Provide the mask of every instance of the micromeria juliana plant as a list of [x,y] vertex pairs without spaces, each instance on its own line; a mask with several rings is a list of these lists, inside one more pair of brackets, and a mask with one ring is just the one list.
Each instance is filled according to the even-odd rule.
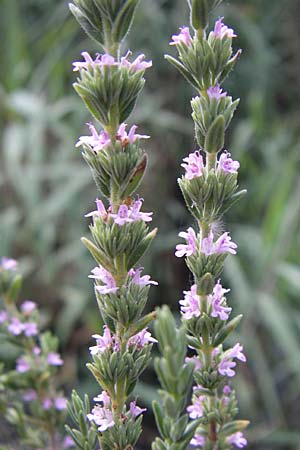
[[[198,95],[191,101],[192,111],[198,148],[182,160],[184,174],[178,181],[186,204],[197,225],[197,231],[192,227],[178,234],[185,242],[177,245],[175,254],[178,258],[185,257],[186,263],[193,274],[194,281],[190,289],[183,292],[183,299],[179,301],[183,325],[176,335],[171,326],[170,312],[165,308],[160,314],[155,329],[162,357],[155,360],[156,370],[162,386],[162,404],[153,403],[156,420],[162,439],[158,438],[152,445],[153,450],[185,450],[189,445],[206,450],[225,450],[244,447],[247,443],[242,431],[248,426],[248,421],[235,420],[238,410],[234,391],[229,384],[235,373],[237,362],[246,362],[242,345],[238,343],[231,348],[223,348],[224,341],[240,322],[241,316],[230,318],[232,309],[227,303],[226,294],[230,291],[222,286],[220,277],[226,257],[230,254],[236,254],[237,246],[232,240],[228,232],[219,233],[223,226],[221,221],[224,214],[246,191],[238,191],[237,175],[240,164],[232,159],[230,153],[224,149],[225,132],[239,103],[223,92],[221,85],[234,66],[241,52],[233,54],[232,42],[236,35],[233,30],[223,23],[223,18],[217,19],[213,31],[207,32],[209,13],[223,1],[189,0],[191,27],[182,27],[179,34],[173,36],[170,45],[177,48],[178,59],[168,55],[167,60],[173,64],[196,90]],[[186,407],[192,371],[194,382],[192,403]],[[195,354],[191,357],[185,358],[183,330],[185,331],[188,347]],[[180,367],[185,361],[186,367]]]
[[[16,305],[23,280],[17,271],[17,261],[4,257],[0,261],[0,297],[2,309],[0,311],[0,330],[2,347],[9,345],[11,357],[16,357],[15,369],[11,369],[3,364],[0,368],[0,407],[4,414],[6,419],[12,426],[12,433],[14,437],[18,437],[18,444],[27,449],[65,450],[74,446],[71,436],[64,436],[64,426],[66,418],[67,401],[61,390],[57,388],[57,372],[64,363],[57,351],[58,341],[49,331],[41,332],[40,318],[36,303],[30,300],[23,301],[20,306]],[[1,445],[1,449],[8,448]]]
[[91,410],[87,396],[82,400],[74,391],[69,409],[70,414],[77,428],[67,428],[78,448],[88,450],[98,448],[99,443],[102,450],[128,450],[133,449],[141,432],[142,413],[146,410],[136,405],[136,401],[130,397],[141,374],[149,363],[152,345],[155,341],[146,327],[154,319],[154,313],[143,315],[150,286],[158,284],[147,275],[142,275],[142,269],[137,264],[155,236],[156,230],[149,231],[148,223],[152,221],[152,213],[142,211],[143,199],[134,194],[142,179],[147,165],[147,156],[140,144],[142,140],[149,139],[147,135],[138,134],[136,125],[128,126],[126,122],[135,105],[138,96],[144,84],[144,72],[153,64],[142,54],[133,58],[131,52],[121,54],[121,45],[130,28],[137,5],[139,0],[74,0],[69,9],[83,28],[103,49],[103,53],[93,57],[86,51],[82,52],[83,61],[73,63],[74,70],[78,75],[74,88],[102,129],[92,123],[88,124],[90,135],[80,137],[75,147],[81,147],[83,157],[90,168],[101,198],[96,198],[96,209],[85,215],[93,221],[90,227],[93,240],[81,239],[96,260],[96,267],[92,269],[90,277],[94,282],[95,292],[100,312],[99,322],[104,324],[103,333],[92,335],[96,343],[90,347],[92,362],[87,365],[101,388],[101,392],[94,399],[95,404]]

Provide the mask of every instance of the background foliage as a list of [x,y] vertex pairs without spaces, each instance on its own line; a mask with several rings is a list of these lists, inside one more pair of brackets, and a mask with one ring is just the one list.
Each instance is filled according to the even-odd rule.
[[[236,336],[245,346],[249,361],[236,380],[243,417],[250,418],[252,425],[248,435],[251,449],[300,449],[299,405],[300,389],[300,233],[300,185],[299,166],[300,145],[299,112],[300,88],[300,5],[298,0],[230,0],[215,15],[226,15],[226,20],[239,34],[238,44],[243,48],[242,58],[226,89],[235,97],[242,97],[241,105],[232,126],[227,147],[242,164],[240,184],[248,189],[248,195],[230,214],[228,226],[239,245],[239,257],[227,261],[225,278],[232,289],[230,299],[236,311],[244,313],[244,321]],[[89,171],[73,146],[77,136],[87,131],[84,125],[88,115],[70,85],[74,79],[70,62],[78,60],[81,50],[96,51],[70,15],[65,0],[0,0],[0,106],[0,254],[17,258],[27,279],[24,295],[37,301],[45,310],[50,326],[59,336],[66,362],[63,378],[66,387],[79,386],[79,390],[93,393],[95,388],[85,366],[91,334],[99,331],[94,312],[96,307],[91,283],[86,279],[93,262],[79,240],[89,225],[82,215],[91,209],[96,195]],[[146,210],[155,210],[154,224],[161,230],[151,253],[144,261],[147,272],[161,284],[152,291],[152,306],[168,302],[177,314],[181,291],[189,285],[184,262],[173,257],[178,231],[188,225],[190,219],[185,210],[176,181],[180,171],[180,161],[194,146],[189,101],[191,89],[162,57],[168,50],[168,40],[187,19],[187,6],[182,0],[143,0],[127,45],[144,52],[153,60],[154,68],[148,73],[148,82],[132,121],[142,124],[140,130],[153,137],[147,146],[150,156],[150,166],[143,189]],[[145,376],[138,393],[146,406],[153,397],[154,377],[151,372]],[[152,434],[150,414],[145,440]],[[5,348],[1,348],[0,357],[6,358]]]

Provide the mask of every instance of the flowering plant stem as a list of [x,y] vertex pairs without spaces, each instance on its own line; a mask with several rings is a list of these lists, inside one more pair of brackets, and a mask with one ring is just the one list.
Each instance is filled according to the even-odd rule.
[[[236,36],[233,30],[226,26],[220,17],[211,33],[207,31],[209,12],[222,1],[210,2],[206,0],[188,0],[190,11],[190,27],[183,27],[178,35],[174,35],[170,44],[175,46],[178,52],[178,59],[168,55],[166,57],[186,78],[198,94],[191,102],[196,138],[199,148],[183,159],[182,166],[185,172],[178,182],[188,209],[197,223],[197,231],[191,227],[178,235],[187,242],[176,246],[176,257],[186,257],[186,264],[193,274],[194,283],[189,291],[184,291],[184,299],[180,301],[182,317],[182,327],[185,331],[188,347],[195,355],[186,359],[187,368],[193,362],[195,385],[193,389],[192,403],[186,410],[191,422],[187,421],[183,409],[188,398],[187,392],[178,411],[185,425],[177,435],[171,432],[176,423],[169,411],[169,397],[172,393],[171,376],[168,372],[162,378],[161,367],[172,363],[171,354],[166,354],[169,343],[164,340],[164,331],[157,336],[163,356],[156,363],[156,369],[164,390],[162,407],[155,404],[156,418],[162,439],[157,438],[153,445],[153,450],[185,449],[190,445],[207,450],[227,450],[233,447],[241,448],[248,444],[242,432],[249,422],[235,419],[237,408],[235,395],[226,378],[232,378],[235,374],[236,360],[246,362],[242,346],[238,343],[233,348],[223,349],[224,341],[240,322],[241,316],[228,320],[232,310],[228,305],[225,295],[229,290],[222,287],[219,277],[228,254],[235,254],[237,246],[231,239],[228,232],[221,234],[223,215],[246,191],[238,191],[237,175],[240,164],[232,159],[224,147],[225,134],[239,101],[233,101],[220,86],[234,66],[241,52],[233,55],[232,42]],[[190,426],[195,422],[193,437],[188,441]]]
[[93,242],[86,238],[81,239],[97,262],[90,276],[95,282],[94,288],[104,329],[103,335],[93,335],[97,345],[90,347],[93,362],[87,365],[103,391],[95,399],[96,405],[90,413],[88,399],[81,400],[75,391],[68,409],[77,428],[67,428],[79,449],[94,450],[98,440],[102,450],[129,450],[133,448],[140,434],[143,409],[137,406],[134,400],[127,404],[140,375],[149,364],[152,344],[156,341],[147,329],[155,314],[142,315],[146,304],[150,285],[157,285],[148,275],[141,275],[143,269],[136,266],[155,236],[156,230],[149,231],[148,223],[152,221],[152,213],[141,212],[143,200],[134,194],[144,175],[147,164],[147,156],[139,141],[150,137],[136,133],[137,125],[132,125],[128,132],[125,122],[134,108],[138,95],[144,84],[144,72],[152,65],[151,61],[144,61],[144,54],[131,61],[131,51],[122,55],[121,44],[131,25],[138,0],[117,0],[112,3],[106,0],[75,0],[69,8],[87,33],[102,46],[104,53],[93,58],[86,52],[82,53],[84,61],[74,63],[74,70],[80,74],[73,86],[95,119],[103,126],[99,133],[93,124],[88,124],[92,136],[81,136],[75,147],[81,147],[83,157],[90,167],[101,198],[96,199],[96,210],[85,215],[92,218],[91,230]]

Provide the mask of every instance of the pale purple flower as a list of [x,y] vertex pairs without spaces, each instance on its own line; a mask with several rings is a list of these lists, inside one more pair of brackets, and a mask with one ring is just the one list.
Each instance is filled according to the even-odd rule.
[[84,60],[85,61],[79,62],[75,62],[72,64],[74,68],[73,67],[73,71],[80,71],[78,70],[83,69],[87,70],[90,67],[94,67],[99,64],[100,60],[100,56],[98,53],[94,61],[93,59],[88,52],[82,52],[81,55],[83,56]]
[[143,268],[141,267],[137,269],[130,269],[130,272],[129,270],[128,275],[132,277],[132,283],[133,283],[142,287],[152,284],[153,285],[158,285],[158,282],[151,280],[150,276],[148,275],[141,276],[141,275]]
[[81,69],[88,70],[89,67],[94,68],[98,66],[98,67],[109,66],[113,66],[118,65],[118,63],[112,55],[106,54],[101,55],[97,54],[95,60],[93,60],[93,59],[88,52],[83,52],[81,53],[84,59],[84,61],[80,62],[74,62],[73,65],[74,66],[73,71],[78,71]]
[[144,412],[148,410],[145,408],[141,408],[137,406],[135,401],[132,401],[130,404],[130,413],[133,418],[137,417]]
[[150,217],[154,214],[152,212],[148,213],[142,212],[140,210],[142,206],[143,202],[143,199],[141,198],[137,199],[139,200],[134,201],[130,208],[130,219],[133,221],[137,221],[141,220],[145,222],[149,222],[152,221],[152,217]]
[[208,89],[207,90],[208,97],[211,99],[215,98],[216,100],[220,100],[221,98],[226,97],[227,93],[228,92],[223,92],[219,85],[218,84],[214,86],[212,86]]
[[187,244],[178,244],[176,247],[175,257],[176,256],[178,257],[189,256],[196,252],[197,241],[197,237],[195,232],[193,228],[189,227],[186,232],[180,232],[178,236],[184,238],[187,242]]
[[[185,363],[192,362],[194,363],[195,367],[195,369],[193,370],[197,371],[201,369],[202,367],[202,363],[198,357],[196,356],[192,356],[194,357],[186,357],[185,359]],[[193,387],[196,388],[198,387]]]
[[91,413],[87,415],[88,420],[93,421],[98,427],[99,432],[103,432],[109,428],[114,426],[115,423],[114,420],[112,412],[109,410],[98,405],[93,408]]
[[220,157],[218,162],[218,166],[220,169],[221,170],[226,173],[237,173],[240,166],[240,163],[237,161],[232,160],[231,155],[231,154],[225,151],[226,152],[222,153]]
[[28,300],[26,300],[21,304],[20,309],[24,315],[29,315],[35,310],[37,306],[35,302]]
[[229,38],[233,38],[237,36],[234,32],[234,30],[226,26],[223,22],[224,17],[222,17],[216,21],[213,33],[214,37],[219,39],[223,39],[224,37]]
[[230,444],[232,444],[239,448],[242,448],[247,445],[247,441],[244,436],[242,432],[237,432],[227,438],[226,441]]
[[54,352],[49,352],[47,356],[47,361],[49,365],[55,366],[59,366],[63,365],[63,361],[58,353]]
[[20,335],[23,331],[24,330],[24,326],[23,324],[18,318],[14,317],[11,320],[11,321],[7,327],[8,331],[12,334],[16,336]]
[[104,130],[103,130],[99,133],[97,132],[95,128],[91,123],[87,123],[88,126],[92,135],[90,136],[81,136],[75,145],[75,147],[79,147],[84,144],[90,146],[95,153],[97,153],[102,150],[106,148],[111,142],[109,134]]
[[123,204],[119,207],[117,214],[111,214],[111,216],[114,220],[114,222],[121,226],[126,225],[124,224],[129,223],[133,222],[133,221],[130,216],[130,210],[127,205]]
[[198,446],[202,447],[204,446],[206,441],[205,437],[199,434],[195,434],[195,435],[191,441],[190,440],[190,445],[194,446]]
[[35,390],[31,389],[29,390],[24,392],[23,396],[22,397],[25,402],[30,402],[36,400],[38,398],[37,393]]
[[211,230],[208,236],[202,240],[202,245],[201,249],[203,253],[207,256],[217,253],[217,254],[226,253],[236,254],[236,250],[237,246],[234,242],[232,242],[228,232],[223,233],[215,243],[214,240],[214,236]]
[[185,169],[186,173],[185,174],[185,178],[190,180],[196,177],[198,177],[202,176],[204,167],[203,160],[203,159],[199,151],[195,151],[194,153],[188,154],[190,155],[182,160],[186,163],[182,163],[181,166]]
[[197,286],[196,284],[192,285],[192,286],[190,291],[183,291],[184,295],[184,299],[179,301],[179,303],[181,306],[181,312],[184,319],[188,320],[194,317],[198,317],[201,315],[200,304],[200,298],[198,294],[197,296]]
[[46,398],[43,399],[42,404],[44,409],[47,410],[51,409],[53,405],[52,399],[46,397]]
[[109,329],[105,324],[104,328],[104,331],[103,336],[96,334],[95,333],[92,337],[97,340],[96,341],[96,346],[89,347],[89,348],[91,355],[95,355],[98,353],[102,353],[106,350],[111,348],[113,346],[114,342],[114,338]]
[[243,347],[241,344],[237,343],[232,349],[228,350],[228,353],[229,357],[233,358],[237,358],[239,360],[243,362],[246,362],[246,357],[243,352]]
[[235,375],[235,371],[233,370],[236,366],[236,362],[225,358],[220,361],[218,368],[219,373],[224,376],[230,377],[234,377]]
[[152,67],[152,61],[144,61],[145,57],[145,55],[144,54],[140,54],[130,65],[130,69],[131,69],[136,72],[141,71],[143,71],[151,67]]
[[95,201],[97,209],[85,215],[84,217],[100,217],[103,219],[101,220],[106,220],[108,214],[104,205],[102,201],[97,198]]
[[101,266],[99,266],[94,268],[91,272],[93,273],[88,277],[93,278],[100,281],[104,284],[101,286],[96,285],[96,290],[101,294],[116,293],[118,289],[118,288],[113,277],[110,273],[110,272],[105,269]]
[[56,397],[54,400],[54,406],[57,410],[61,411],[66,409],[67,407],[67,399],[64,397]]
[[62,444],[65,449],[66,449],[70,448],[75,447],[75,443],[71,436],[66,436],[63,441]]
[[228,232],[224,232],[218,239],[215,244],[215,252],[219,254],[223,253],[227,253],[236,254],[236,250],[237,246],[234,242],[232,242]]
[[102,402],[105,408],[109,407],[111,401],[110,397],[107,393],[106,391],[102,391],[98,396],[93,399],[96,402]]
[[133,204],[129,207],[125,204],[120,205],[117,214],[109,214],[119,226],[123,226],[127,223],[131,223],[136,221],[140,221],[148,222],[152,221],[152,212],[148,213],[142,212],[140,210],[142,206],[143,200],[141,198],[133,202]]
[[206,397],[204,396],[200,396],[198,397],[194,397],[193,402],[193,404],[187,407],[187,412],[188,412],[191,419],[201,418],[203,415],[203,402],[205,401]]
[[150,137],[151,136],[137,134],[134,132],[138,129],[137,125],[132,125],[128,133],[127,133],[126,129],[127,125],[126,123],[123,123],[119,126],[116,138],[121,142],[122,146],[122,147],[126,147],[129,143],[132,144],[136,142],[136,140],[143,139],[149,139]]
[[23,324],[23,330],[26,337],[36,336],[38,333],[39,332],[37,324],[34,322],[28,322]]
[[18,262],[12,258],[2,257],[0,263],[0,268],[2,268],[4,270],[11,271],[15,271],[17,268]]
[[32,353],[36,356],[39,356],[41,353],[41,348],[40,348],[37,346],[36,346],[32,349]]
[[225,299],[224,294],[225,294],[231,290],[229,289],[224,289],[220,283],[219,281],[218,281],[213,290],[212,294],[208,296],[208,299],[210,303],[212,308],[211,315],[213,317],[218,317],[222,320],[227,320],[232,309],[232,308],[224,306],[222,305],[225,301]]
[[225,385],[223,389],[223,393],[226,395],[230,395],[232,391],[229,385]]
[[226,351],[221,360],[218,367],[218,370],[221,375],[231,377],[235,376],[235,371],[233,370],[236,366],[236,362],[232,360],[235,358],[243,362],[246,362],[246,357],[243,352],[243,348],[238,342],[234,347]]
[[170,45],[174,45],[183,44],[189,47],[192,43],[192,38],[190,34],[190,31],[188,27],[181,27],[180,29],[180,33],[177,35],[173,35],[172,38],[173,42],[170,42]]
[[0,311],[0,324],[1,324],[7,321],[8,319],[8,315],[6,311],[5,310],[1,310],[3,311]]
[[153,338],[150,332],[146,328],[144,329],[135,335],[131,337],[128,341],[128,345],[137,345],[138,348],[142,348],[143,347],[147,344],[150,343],[154,343],[159,342],[154,338]]
[[28,372],[31,369],[30,364],[25,358],[21,357],[17,359],[16,364],[16,368],[17,372],[22,373]]

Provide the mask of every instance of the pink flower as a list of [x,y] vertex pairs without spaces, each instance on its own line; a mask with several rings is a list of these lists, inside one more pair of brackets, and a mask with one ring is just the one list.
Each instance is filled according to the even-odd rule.
[[131,416],[135,418],[136,417],[143,413],[144,412],[148,410],[145,408],[141,408],[137,406],[135,401],[132,401],[130,404],[130,412]]
[[11,321],[7,328],[10,333],[16,336],[20,335],[23,331],[24,330],[24,326],[23,324],[18,318],[14,317],[11,320]]
[[237,343],[232,349],[228,351],[228,353],[229,357],[233,358],[237,358],[239,360],[243,362],[246,362],[246,357],[243,352],[243,347],[241,344]]
[[227,320],[232,309],[232,308],[224,306],[222,305],[225,301],[225,299],[224,294],[225,294],[231,290],[229,289],[223,289],[222,286],[219,281],[218,282],[215,286],[212,294],[208,296],[208,299],[211,305],[212,309],[211,316],[214,317],[218,317],[222,320]]
[[93,278],[97,280],[99,280],[104,284],[101,286],[96,285],[96,290],[101,294],[116,293],[118,289],[118,288],[112,275],[105,269],[101,266],[99,266],[94,268],[91,272],[92,272],[92,275],[89,275],[89,278]]
[[73,65],[74,66],[73,71],[80,71],[78,70],[83,69],[87,70],[90,67],[95,67],[95,65],[99,64],[99,60],[100,56],[99,53],[93,61],[93,59],[88,52],[82,52],[81,55],[83,56],[84,60],[84,62],[74,62]]
[[87,123],[88,126],[92,135],[90,136],[81,136],[75,145],[75,147],[79,147],[83,145],[87,145],[91,147],[94,152],[97,153],[101,151],[107,147],[111,142],[109,134],[104,130],[102,130],[98,135],[98,133],[95,128],[91,123]]
[[25,402],[30,402],[36,400],[38,398],[37,393],[35,390],[31,389],[26,391],[25,391],[22,397]]
[[212,231],[210,231],[209,235],[205,238],[202,241],[202,247],[201,249],[203,253],[207,256],[217,253],[217,254],[226,253],[236,254],[236,250],[237,246],[234,242],[232,242],[228,232],[223,233],[214,244],[214,236]]
[[204,396],[200,396],[198,397],[194,397],[193,404],[188,407],[187,408],[187,412],[188,412],[191,419],[201,418],[203,415],[203,402],[205,401],[206,397]]
[[54,406],[57,410],[61,411],[66,409],[67,407],[67,399],[64,397],[56,397],[54,400]]
[[218,166],[220,169],[221,170],[226,173],[237,173],[240,166],[240,163],[237,161],[235,161],[230,158],[231,154],[225,151],[226,152],[222,153],[220,157],[218,162]]
[[73,439],[72,440],[71,436],[66,436],[63,441],[62,444],[65,449],[66,449],[70,448],[75,447],[75,443]]
[[119,127],[116,138],[121,142],[122,146],[122,147],[126,147],[129,143],[132,144],[136,142],[137,140],[142,139],[149,139],[150,137],[151,136],[136,134],[135,132],[137,129],[137,125],[132,125],[132,126],[127,134],[126,129],[127,125],[126,123],[122,123]]
[[246,362],[246,357],[243,352],[243,348],[238,342],[233,348],[226,351],[223,356],[219,364],[218,369],[219,373],[224,376],[232,377],[235,375],[235,371],[233,370],[236,366],[236,362],[232,360],[235,358],[243,362]]
[[48,410],[52,408],[53,404],[52,399],[51,399],[47,397],[43,399],[42,403],[44,410]]
[[152,61],[144,61],[145,57],[144,53],[140,55],[132,62],[128,61],[128,57],[133,53],[129,50],[125,56],[121,58],[120,67],[125,67],[130,70],[135,71],[133,72],[143,71],[151,67],[152,67]]
[[198,446],[202,447],[204,446],[206,441],[205,437],[199,434],[195,434],[194,438],[190,441],[190,445],[194,446]]
[[16,368],[17,372],[22,373],[24,373],[30,370],[30,368],[31,368],[29,363],[26,359],[21,357],[22,358],[18,358],[16,362]]
[[93,59],[88,52],[82,52],[82,57],[83,55],[84,61],[82,62],[74,62],[73,65],[74,66],[73,71],[78,71],[81,69],[87,70],[90,68],[100,67],[107,66],[113,66],[118,65],[118,64],[114,57],[108,54],[105,54],[101,55],[97,54],[95,60],[93,60]]
[[63,365],[63,361],[58,353],[54,352],[49,352],[47,356],[47,361],[49,365],[55,366],[59,366]]
[[230,395],[230,394],[232,391],[229,385],[225,385],[223,389],[224,396],[225,395]]
[[1,312],[0,310],[0,324],[1,324],[7,321],[8,319],[8,315],[6,311],[2,310]]
[[202,368],[202,364],[198,357],[196,356],[192,356],[194,357],[186,357],[185,359],[185,363],[192,362],[194,363],[195,367],[195,369],[193,370],[197,371],[201,369]]
[[2,268],[4,270],[10,271],[14,271],[17,269],[18,263],[17,261],[11,258],[3,257],[2,257],[0,261],[0,268]]
[[111,400],[108,394],[104,390],[104,392],[94,399],[94,400],[103,402],[103,406],[97,405],[92,409],[91,413],[87,415],[88,420],[93,421],[98,427],[98,431],[102,432],[115,425],[112,412],[109,408],[111,403]]
[[191,291],[183,291],[184,295],[184,299],[179,301],[179,303],[181,306],[181,311],[183,318],[187,320],[192,318],[194,317],[198,317],[201,315],[200,304],[200,298],[197,294],[197,285],[195,284],[191,287]]
[[190,155],[182,160],[186,163],[181,164],[181,166],[185,169],[186,173],[185,174],[185,178],[190,180],[196,177],[198,177],[202,176],[204,167],[203,160],[202,156],[201,156],[199,151],[195,151],[194,153],[188,154]]
[[208,97],[211,99],[215,98],[215,99],[219,100],[224,97],[226,97],[227,93],[228,92],[223,92],[219,85],[217,83],[217,85],[210,87],[207,91]]
[[145,55],[143,54],[141,54],[131,63],[130,67],[133,71],[137,72],[139,71],[143,71],[151,67],[152,67],[152,61],[144,61],[145,57]]
[[132,277],[132,283],[133,283],[142,287],[152,284],[153,285],[158,285],[158,282],[151,280],[149,275],[147,275],[141,276],[141,275],[143,268],[133,269],[132,267],[128,273],[128,275]]
[[190,33],[190,31],[188,27],[181,27],[180,29],[180,33],[177,35],[173,35],[172,38],[173,42],[170,42],[170,45],[174,45],[183,44],[189,47],[192,43],[192,39]]
[[130,208],[130,219],[133,221],[137,221],[141,220],[145,222],[149,222],[152,221],[152,217],[150,217],[154,214],[152,212],[148,213],[142,212],[140,210],[142,206],[143,202],[143,199],[141,198],[133,202]]
[[215,26],[213,33],[214,37],[219,39],[223,39],[224,37],[229,38],[233,38],[237,36],[234,32],[234,30],[230,28],[223,24],[223,21],[224,17],[221,17],[220,19],[216,21]]
[[84,217],[100,217],[103,219],[101,220],[106,220],[108,214],[104,205],[102,201],[97,198],[95,201],[97,209],[85,215]]
[[230,436],[226,439],[229,444],[232,444],[239,448],[242,448],[247,445],[247,441],[244,436],[242,432],[237,432]]
[[142,206],[143,199],[138,199],[129,207],[124,204],[120,205],[117,214],[109,214],[114,220],[114,222],[121,226],[125,225],[126,223],[130,223],[142,220],[142,221],[147,222],[152,221],[152,212],[148,213],[141,212],[140,210]]
[[104,329],[104,331],[103,336],[96,334],[92,336],[96,341],[96,346],[93,346],[89,348],[91,355],[95,355],[98,353],[102,353],[106,350],[111,348],[112,347],[114,343],[114,339],[108,327],[105,324]]
[[20,308],[23,314],[28,315],[30,315],[36,308],[36,303],[29,300],[26,300],[21,304]]
[[39,331],[38,332],[38,327],[36,323],[34,322],[26,322],[28,323],[24,323],[23,326],[24,333],[26,337],[36,336],[37,335]]
[[176,256],[178,257],[189,256],[196,252],[197,241],[197,237],[195,232],[193,228],[189,227],[186,232],[180,232],[178,236],[183,238],[187,241],[187,245],[183,244],[178,244],[176,247],[175,257]]
[[139,348],[141,348],[145,346],[146,344],[150,343],[154,343],[159,342],[154,338],[153,338],[150,332],[145,328],[146,329],[144,329],[135,335],[131,337],[128,341],[128,346],[135,345]]

